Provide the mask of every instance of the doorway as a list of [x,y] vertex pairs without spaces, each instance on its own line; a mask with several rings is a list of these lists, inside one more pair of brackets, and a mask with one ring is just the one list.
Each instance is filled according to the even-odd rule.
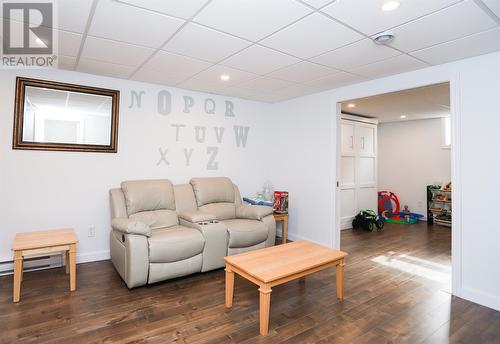
[[[404,271],[439,278],[447,290],[451,289],[452,258],[451,253],[452,198],[452,164],[451,143],[452,131],[451,120],[450,83],[446,82],[367,97],[346,100],[338,104],[339,148],[337,154],[338,174],[337,209],[341,248],[347,243],[352,251],[357,244],[366,246],[367,242],[381,247],[390,241],[387,252],[374,258],[373,262]],[[385,223],[385,230],[373,234],[362,228],[352,229],[353,220],[360,210],[373,210]],[[433,255],[427,255],[426,247]],[[376,230],[374,225],[369,230]],[[418,241],[419,245],[411,245]]]

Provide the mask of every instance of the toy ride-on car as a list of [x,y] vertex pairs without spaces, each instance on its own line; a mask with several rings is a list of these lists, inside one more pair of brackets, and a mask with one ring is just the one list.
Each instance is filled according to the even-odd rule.
[[360,227],[364,229],[372,232],[375,226],[379,231],[383,230],[384,223],[374,211],[370,210],[363,210],[353,219],[352,224],[353,228],[356,229]]

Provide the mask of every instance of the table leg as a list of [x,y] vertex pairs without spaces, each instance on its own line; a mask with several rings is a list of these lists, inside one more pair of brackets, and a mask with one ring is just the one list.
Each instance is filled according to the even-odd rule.
[[76,290],[76,244],[71,244],[69,250],[69,261],[70,269],[69,267],[70,273],[70,291],[72,291]]
[[69,257],[69,250],[67,251],[65,251],[65,264],[66,274],[69,274],[70,270]]
[[231,269],[229,265],[226,265],[225,272],[226,272],[225,299],[225,304],[226,308],[228,308],[232,307],[233,303],[234,285],[234,273]]
[[22,284],[24,277],[24,260],[21,260],[21,284]]
[[270,305],[271,295],[271,288],[265,285],[259,287],[260,297],[260,334],[264,336],[268,334],[269,326]]
[[336,266],[336,290],[337,298],[341,300],[345,299],[344,298],[344,265],[345,267],[344,259],[342,259]]
[[19,302],[20,298],[21,284],[22,267],[23,263],[22,251],[15,251],[14,254],[14,276],[13,297],[13,302]]
[[282,244],[286,244],[287,242],[287,234],[288,220],[288,216],[285,216],[283,220],[282,229]]

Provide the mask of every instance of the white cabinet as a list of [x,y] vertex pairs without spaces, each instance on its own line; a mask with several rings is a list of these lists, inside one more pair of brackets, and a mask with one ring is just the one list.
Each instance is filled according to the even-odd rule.
[[345,119],[341,119],[341,155],[340,162],[341,166],[340,171],[340,219],[341,229],[351,228],[352,219],[360,210],[369,209],[377,211],[377,124],[368,122]]

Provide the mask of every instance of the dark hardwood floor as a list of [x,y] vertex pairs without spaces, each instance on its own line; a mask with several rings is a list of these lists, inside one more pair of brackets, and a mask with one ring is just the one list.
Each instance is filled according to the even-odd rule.
[[12,276],[0,277],[0,343],[32,342],[37,343],[123,343],[127,342],[148,343],[384,343],[500,343],[500,313],[452,296],[449,292],[450,266],[450,230],[439,226],[427,228],[425,223],[410,226],[388,225],[383,233],[347,230],[342,233],[342,249],[350,253],[346,263],[346,298],[342,303],[335,299],[335,271],[330,269],[312,275],[303,282],[295,281],[273,288],[271,305],[270,334],[266,337],[259,336],[258,319],[258,294],[256,286],[240,278],[236,278],[234,306],[230,311],[224,308],[224,271],[220,270],[165,282],[128,291],[109,261],[82,264],[78,265],[78,290],[72,293],[68,292],[68,281],[63,269],[58,269],[26,273],[20,303],[12,304]]

